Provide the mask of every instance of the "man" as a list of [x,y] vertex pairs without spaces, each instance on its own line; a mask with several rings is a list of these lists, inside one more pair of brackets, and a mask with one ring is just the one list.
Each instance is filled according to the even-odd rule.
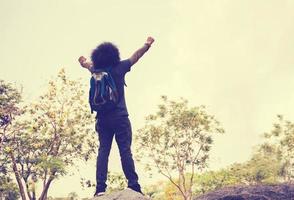
[[96,130],[98,133],[100,145],[97,158],[96,173],[96,191],[94,196],[99,196],[104,194],[107,186],[106,184],[108,165],[108,159],[114,135],[118,146],[120,154],[122,167],[123,171],[128,182],[128,188],[138,192],[142,193],[141,188],[138,182],[138,176],[135,170],[134,162],[131,151],[132,133],[131,124],[128,117],[128,113],[125,101],[124,89],[125,81],[125,74],[130,71],[132,66],[148,51],[154,41],[153,37],[148,37],[145,44],[139,49],[128,59],[121,61],[118,48],[111,43],[107,42],[100,44],[92,53],[91,58],[92,62],[86,62],[86,59],[82,55],[79,59],[80,64],[92,72],[107,67],[111,67],[110,73],[115,83],[118,94],[118,101],[113,109],[109,110],[98,110],[96,116]]

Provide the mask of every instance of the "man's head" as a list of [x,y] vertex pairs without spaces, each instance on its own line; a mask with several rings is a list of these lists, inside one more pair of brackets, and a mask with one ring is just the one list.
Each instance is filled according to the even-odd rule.
[[97,48],[93,50],[91,57],[92,63],[93,61],[94,68],[98,69],[117,65],[119,63],[120,59],[119,51],[117,47],[113,44],[109,42],[105,42],[101,44],[97,47]]

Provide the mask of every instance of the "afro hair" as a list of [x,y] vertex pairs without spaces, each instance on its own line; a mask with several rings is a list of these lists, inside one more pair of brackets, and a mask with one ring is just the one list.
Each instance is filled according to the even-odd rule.
[[94,68],[99,69],[99,68],[112,67],[117,65],[120,61],[120,56],[118,48],[113,44],[109,42],[105,42],[101,44],[97,47],[97,48],[93,50],[91,57],[92,63],[93,61]]

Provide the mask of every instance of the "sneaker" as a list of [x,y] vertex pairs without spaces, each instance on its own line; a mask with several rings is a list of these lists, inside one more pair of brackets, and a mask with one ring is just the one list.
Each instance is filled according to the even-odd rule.
[[96,192],[94,195],[94,197],[97,197],[102,196],[106,193],[104,192]]

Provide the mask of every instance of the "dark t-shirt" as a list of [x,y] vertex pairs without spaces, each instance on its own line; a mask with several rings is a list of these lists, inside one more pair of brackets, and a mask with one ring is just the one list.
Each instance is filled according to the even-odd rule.
[[101,111],[97,112],[96,118],[100,119],[103,118],[111,118],[115,117],[128,116],[128,113],[125,100],[125,94],[124,90],[125,80],[125,74],[130,71],[131,65],[131,63],[129,59],[125,60],[120,61],[118,65],[112,68],[111,72],[110,72],[114,80],[118,91],[119,99],[119,100],[116,106],[113,110],[109,111]]

